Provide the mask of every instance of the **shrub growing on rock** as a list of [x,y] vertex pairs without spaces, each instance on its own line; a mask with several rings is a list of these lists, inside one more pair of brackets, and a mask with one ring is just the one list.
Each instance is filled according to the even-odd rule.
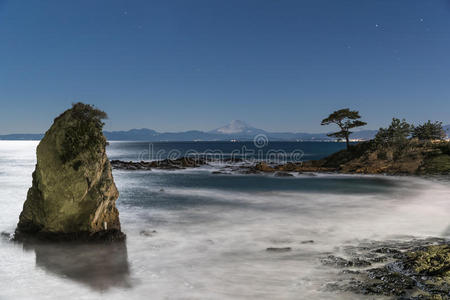
[[103,136],[102,131],[104,124],[102,120],[107,118],[107,114],[91,105],[80,102],[73,104],[71,112],[73,123],[66,131],[62,144],[62,148],[61,158],[64,163],[77,157],[81,153],[87,151],[95,153],[96,149],[102,148],[106,142],[105,138]]
[[440,140],[444,139],[446,135],[444,129],[443,131],[442,122],[434,122],[434,123],[429,120],[429,121],[425,123],[414,128],[412,136],[422,141],[431,140]]
[[379,144],[388,144],[393,145],[406,143],[413,130],[413,125],[407,123],[405,119],[399,120],[401,119],[393,118],[391,123],[388,128],[380,128],[375,138],[376,142]]

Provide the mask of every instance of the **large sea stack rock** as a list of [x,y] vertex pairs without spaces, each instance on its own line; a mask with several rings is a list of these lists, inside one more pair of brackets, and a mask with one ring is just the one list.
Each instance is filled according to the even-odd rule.
[[107,157],[105,149],[107,142],[102,132],[102,128],[104,124],[101,120],[107,117],[105,113],[89,105],[77,103],[54,120],[53,124],[37,147],[37,162],[33,177],[32,186],[29,190],[19,221],[16,233],[17,238],[31,235],[35,235],[42,238],[62,240],[78,239],[89,240],[94,239],[119,240],[125,237],[120,228],[119,213],[114,203],[119,195],[113,179],[110,163]]

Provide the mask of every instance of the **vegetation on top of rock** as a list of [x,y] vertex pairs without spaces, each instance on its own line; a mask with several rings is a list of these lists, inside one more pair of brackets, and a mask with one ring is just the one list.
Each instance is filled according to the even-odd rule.
[[382,174],[408,174],[423,175],[427,174],[431,175],[450,174],[450,155],[448,154],[450,146],[449,142],[443,141],[438,142],[426,141],[419,141],[415,139],[410,139],[400,143],[382,144],[374,140],[360,143],[352,146],[347,150],[340,151],[318,161],[305,162],[302,168],[317,167],[319,170],[324,168],[333,169],[338,172],[345,173]]
[[[347,173],[355,173],[378,174],[382,173],[393,174],[450,174],[450,143],[443,140],[445,136],[441,122],[428,122],[415,127],[404,120],[394,118],[388,128],[381,128],[373,140],[348,146],[346,150],[335,153],[321,160],[306,162],[297,171],[307,170],[311,171],[315,170],[320,171],[332,169],[338,172]],[[345,112],[337,111],[328,118],[323,120],[321,124],[329,124],[333,120],[337,120],[348,113],[352,113],[354,119],[360,115],[355,112],[349,112],[346,108]]]
[[81,153],[86,151],[94,153],[99,149],[103,148],[106,143],[106,140],[103,135],[102,130],[104,124],[102,120],[107,118],[107,114],[91,105],[79,102],[72,105],[72,108],[63,114],[70,114],[72,122],[70,126],[66,130],[62,144],[62,149],[61,158],[64,163],[74,159]]
[[410,136],[414,127],[412,124],[407,123],[405,119],[401,120],[393,117],[392,122],[388,128],[380,128],[375,138],[376,143],[381,144],[398,144],[405,143]]
[[339,125],[340,131],[328,134],[328,136],[332,136],[336,137],[340,139],[346,139],[347,149],[350,147],[349,141],[349,137],[351,133],[350,129],[358,127],[364,126],[368,123],[358,120],[361,118],[358,111],[352,111],[346,107],[345,109],[341,109],[332,113],[326,118],[322,120],[321,125],[325,125],[334,124]]
[[444,129],[443,131],[442,122],[434,122],[434,123],[429,120],[429,121],[425,123],[414,128],[412,133],[412,137],[423,141],[424,140],[440,140],[444,139],[446,135]]

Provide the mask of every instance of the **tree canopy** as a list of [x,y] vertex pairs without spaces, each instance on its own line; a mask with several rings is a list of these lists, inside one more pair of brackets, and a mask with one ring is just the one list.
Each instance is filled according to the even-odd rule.
[[353,111],[347,108],[335,111],[326,118],[322,120],[321,125],[327,125],[334,124],[339,125],[340,131],[328,134],[328,136],[332,136],[336,137],[340,139],[345,138],[347,145],[347,150],[349,147],[349,137],[351,133],[350,129],[358,127],[364,126],[368,123],[359,120],[361,117],[358,111]]
[[414,129],[414,125],[407,123],[405,119],[399,120],[401,119],[393,118],[391,123],[388,128],[380,128],[375,138],[376,142],[382,144],[398,144],[406,142]]
[[435,121],[437,122],[433,122],[429,121],[425,123],[414,128],[412,135],[413,138],[416,138],[420,140],[440,140],[444,139],[446,135],[444,129],[443,131],[442,122]]
[[63,150],[61,159],[65,162],[69,161],[73,159],[82,152],[88,151],[94,153],[107,142],[106,141],[103,135],[102,131],[104,124],[102,120],[107,118],[107,114],[91,105],[79,102],[73,104],[71,109],[64,113],[70,114],[71,121],[73,121],[71,126],[66,129],[64,141],[62,142]]

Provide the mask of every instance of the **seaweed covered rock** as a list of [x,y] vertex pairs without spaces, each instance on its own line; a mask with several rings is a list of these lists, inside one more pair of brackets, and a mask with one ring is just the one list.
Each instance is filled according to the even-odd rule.
[[[344,252],[349,259],[331,256],[325,258],[321,261],[326,265],[342,268],[352,268],[343,270],[339,275],[338,280],[327,285],[327,289],[334,291],[341,291],[367,295],[382,296],[388,296],[393,299],[404,300],[409,299],[413,300],[424,299],[434,300],[439,299],[450,299],[450,245],[448,240],[436,238],[416,239],[406,241],[371,242],[345,248]],[[355,264],[351,262],[364,260],[371,264]]]
[[406,263],[408,269],[413,270],[416,274],[426,276],[432,276],[434,275],[442,277],[447,277],[450,281],[450,245],[434,245],[424,249],[408,253]]
[[107,118],[106,114],[90,105],[76,103],[68,110],[55,119],[53,124],[37,147],[37,162],[33,177],[32,186],[29,190],[19,220],[16,232],[16,239],[29,235],[50,239],[123,239],[124,235],[121,231],[118,211],[114,203],[119,195],[113,179],[110,163],[107,157],[105,148],[107,143],[102,131],[103,125],[102,119]]

